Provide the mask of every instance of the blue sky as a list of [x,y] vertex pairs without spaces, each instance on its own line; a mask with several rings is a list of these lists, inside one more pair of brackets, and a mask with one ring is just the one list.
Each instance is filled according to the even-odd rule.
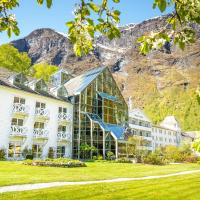
[[[11,12],[15,14],[19,24],[20,30],[20,35],[17,37],[13,35],[10,39],[6,33],[0,33],[0,44],[9,42],[9,41],[21,38],[27,35],[34,30],[40,28],[50,28],[54,29],[59,32],[67,33],[67,29],[64,22],[70,21],[73,17],[72,11],[76,2],[80,2],[77,0],[53,0],[53,5],[51,9],[47,9],[46,6],[38,6],[35,0],[20,0],[20,6]],[[144,20],[155,17],[161,15],[158,9],[154,10],[153,11],[152,6],[153,0],[121,0],[120,4],[115,4],[115,8],[119,9],[121,12],[121,25],[125,25],[125,24],[142,22]],[[164,14],[168,13],[172,10],[168,9]]]

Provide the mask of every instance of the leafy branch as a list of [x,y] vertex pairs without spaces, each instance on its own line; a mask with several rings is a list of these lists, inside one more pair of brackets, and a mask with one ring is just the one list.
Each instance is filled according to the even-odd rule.
[[[69,38],[74,46],[74,51],[77,56],[85,55],[93,50],[95,34],[102,34],[111,40],[120,37],[120,31],[118,27],[120,20],[120,11],[109,7],[109,2],[116,4],[120,2],[120,0],[101,0],[101,3],[95,3],[95,0],[80,0],[80,2],[75,5],[74,14],[74,19],[66,23]],[[174,11],[167,21],[166,26],[161,30],[157,32],[151,32],[139,38],[138,41],[140,44],[140,52],[143,54],[147,54],[153,49],[161,49],[166,42],[172,42],[177,45],[182,49],[184,49],[186,44],[193,43],[195,42],[195,32],[190,26],[191,23],[200,24],[200,0],[154,0],[153,9],[158,8],[163,13],[169,7],[174,7]],[[0,32],[7,31],[8,36],[11,37],[11,34],[19,35],[20,32],[18,26],[15,16],[9,13],[11,10],[19,5],[19,0],[0,0]],[[47,8],[51,8],[53,0],[36,0],[39,5],[46,3]]]

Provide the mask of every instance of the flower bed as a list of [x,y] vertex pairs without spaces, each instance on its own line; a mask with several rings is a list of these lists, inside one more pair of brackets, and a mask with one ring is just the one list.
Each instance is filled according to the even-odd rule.
[[38,160],[25,160],[23,163],[23,164],[28,165],[34,166],[38,166],[55,167],[72,168],[79,167],[86,167],[86,164],[85,163],[78,160],[74,160],[70,159],[58,158],[60,159],[54,159]]

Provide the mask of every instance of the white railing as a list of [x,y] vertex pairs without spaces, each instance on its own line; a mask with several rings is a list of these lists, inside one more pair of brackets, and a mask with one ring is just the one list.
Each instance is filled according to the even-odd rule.
[[62,112],[58,114],[58,119],[62,121],[65,120],[66,121],[70,121],[71,123],[72,119],[72,116],[71,115],[67,113]]
[[49,117],[49,111],[47,109],[43,108],[36,108],[35,110],[35,114],[36,116]]
[[12,125],[11,128],[10,135],[13,136],[26,136],[27,132],[27,128],[22,126]]
[[57,139],[60,140],[71,140],[71,134],[67,133],[68,132],[59,131],[57,134]]
[[37,138],[48,138],[48,134],[49,134],[48,130],[39,128],[35,128],[33,132],[34,132],[34,137]]
[[27,114],[29,110],[29,107],[24,104],[18,103],[14,103],[13,106],[13,112],[16,113],[20,113]]

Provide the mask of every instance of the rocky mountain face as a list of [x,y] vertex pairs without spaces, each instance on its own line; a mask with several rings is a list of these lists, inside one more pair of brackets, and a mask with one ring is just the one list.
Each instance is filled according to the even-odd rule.
[[163,28],[166,24],[166,20],[167,16],[163,16],[148,20],[138,24],[131,24],[121,28],[121,38],[110,41],[102,35],[96,38],[94,51],[87,56],[77,58],[74,54],[72,45],[66,36],[51,29],[42,29],[36,30],[26,37],[11,43],[22,52],[27,52],[31,58],[33,63],[46,62],[66,68],[77,75],[89,69],[99,65],[105,65],[109,66],[126,100],[131,96],[133,100],[133,105],[144,109],[149,116],[156,124],[160,121],[167,115],[175,115],[182,125],[183,129],[188,130],[200,129],[200,106],[197,101],[195,94],[195,90],[200,84],[200,26],[192,25],[197,31],[197,43],[188,46],[183,52],[169,43],[162,50],[153,52],[146,56],[141,55],[138,50],[138,45],[135,40],[144,34]]

